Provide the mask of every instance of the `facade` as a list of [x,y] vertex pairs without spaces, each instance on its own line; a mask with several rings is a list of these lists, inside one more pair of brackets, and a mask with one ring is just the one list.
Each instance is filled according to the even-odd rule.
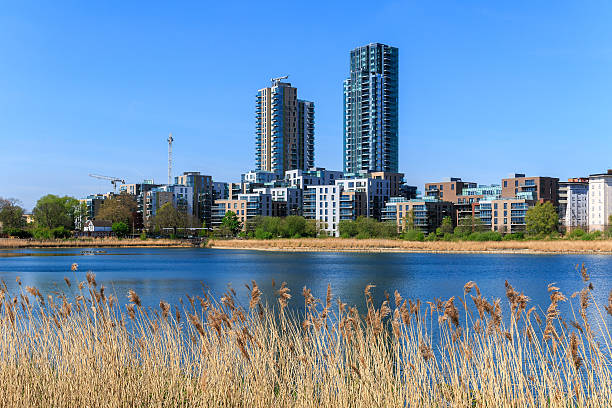
[[390,185],[389,180],[384,179],[364,178],[355,178],[353,179],[346,179],[336,180],[335,184],[341,187],[343,192],[353,191],[365,193],[367,200],[366,212],[365,216],[376,218],[377,220],[381,220],[381,214],[386,202],[390,197]]
[[268,171],[263,171],[261,170],[257,171],[253,170],[248,172],[241,175],[241,183],[262,184],[267,183],[275,180],[279,177],[276,173]]
[[150,219],[157,214],[157,210],[167,203],[171,203],[177,210],[186,215],[190,215],[193,214],[193,187],[189,186],[178,185],[165,185],[154,188],[146,193],[145,200],[145,211],[144,215],[145,219]]
[[485,226],[493,231],[498,231],[502,233],[513,233],[525,230],[526,224],[526,213],[529,208],[533,206],[535,202],[519,198],[502,198],[491,200],[482,200],[479,204],[479,217]]
[[335,185],[318,185],[314,186],[308,186],[304,191],[304,214],[305,218],[316,220],[318,230],[328,235],[338,237],[338,227],[340,219],[340,200],[341,186]]
[[212,177],[207,175],[202,175],[198,172],[184,172],[183,175],[175,177],[175,184],[192,188],[192,201],[191,206],[192,210],[192,214],[200,223],[204,222],[209,226],[211,222],[211,212],[214,198]]
[[376,172],[371,172],[369,177],[376,179],[383,179],[389,181],[389,185],[390,191],[389,190],[390,197],[397,197],[401,195],[402,187],[404,183],[404,173]]
[[312,168],[308,170],[304,170],[298,169],[285,172],[285,182],[289,185],[300,189],[304,189],[309,186],[316,185],[325,185],[334,184],[335,180],[342,179],[344,174],[342,171],[327,170],[322,168]]
[[398,173],[398,70],[399,56],[397,48],[378,43],[372,43],[355,49],[350,52],[350,75],[344,82],[344,172],[355,173],[362,171],[381,171]]
[[120,193],[125,193],[130,194],[136,197],[137,207],[137,213],[139,213],[141,217],[145,214],[145,201],[146,193],[152,190],[154,188],[162,186],[160,184],[155,184],[153,180],[149,179],[145,179],[142,183],[122,184],[119,188]]
[[237,198],[233,199],[229,199],[217,200],[213,209],[212,220],[212,225],[218,227],[221,223],[223,218],[228,211],[233,211],[241,222],[243,230],[245,230],[247,221],[252,218],[258,216],[273,216],[273,211],[272,196],[269,194],[252,193],[248,194],[238,194]]
[[588,178],[581,178],[579,179],[570,179],[567,181],[559,182],[559,190],[558,194],[559,200],[559,205],[558,209],[560,226],[568,232],[575,228],[579,228],[588,229],[588,200],[589,182]]
[[87,214],[86,219],[95,219],[100,209],[104,202],[107,197],[106,195],[98,194],[88,195],[86,198],[78,200],[82,203],[85,203],[87,207]]
[[274,204],[278,207],[274,209],[275,216],[302,215],[303,195],[303,190],[293,187],[263,187],[261,188],[257,188],[253,190],[254,193],[263,194],[269,194],[272,198],[273,203],[285,203],[284,207],[280,204]]
[[454,203],[458,203],[458,196],[462,194],[463,190],[467,188],[476,188],[477,184],[473,182],[466,182],[461,180],[461,178],[449,177],[440,182],[432,183],[425,183],[425,197]]
[[272,86],[258,90],[256,98],[256,170],[272,172],[282,177],[287,170],[300,169],[308,169],[314,165],[314,103],[297,99],[297,89],[286,82],[281,82],[281,79],[273,79]]
[[398,227],[399,232],[405,231],[409,226],[407,225],[408,215],[412,212],[414,223],[414,227],[428,233],[433,232],[441,225],[443,218],[449,216],[453,218],[454,211],[452,203],[433,199],[415,199],[407,200],[402,197],[392,197],[386,204],[382,214],[382,221],[388,221],[395,222]]
[[597,174],[593,174],[589,176],[588,209],[588,223],[590,231],[602,231],[611,225],[609,218],[612,213],[612,168],[607,173]]
[[556,208],[558,205],[558,185],[559,179],[550,177],[527,177],[523,174],[515,173],[508,178],[502,179],[502,197],[507,198],[522,198],[528,201],[547,202],[551,202]]

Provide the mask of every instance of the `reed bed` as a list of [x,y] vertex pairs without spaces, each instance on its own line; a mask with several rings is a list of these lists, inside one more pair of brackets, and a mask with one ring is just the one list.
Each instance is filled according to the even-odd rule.
[[111,237],[107,238],[80,238],[68,240],[63,240],[59,239],[55,240],[14,239],[8,238],[0,238],[0,248],[46,248],[69,247],[85,248],[98,247],[188,247],[192,246],[189,242],[167,239],[149,239],[145,240],[137,239],[121,239]]
[[[610,368],[610,334],[606,325],[606,313],[612,313],[612,291],[607,305],[594,305],[587,271],[583,268],[584,289],[568,298],[554,284],[549,286],[550,306],[540,314],[525,295],[506,283],[507,300],[484,298],[475,282],[466,283],[463,296],[429,302],[403,299],[397,291],[376,305],[370,284],[364,291],[366,313],[335,299],[331,287],[320,301],[305,286],[298,297],[283,283],[276,291],[277,300],[271,305],[262,304],[262,293],[255,281],[246,286],[250,295],[243,306],[231,286],[218,300],[211,297],[205,289],[200,296],[186,297],[183,305],[170,305],[162,300],[156,308],[144,308],[138,294],[130,290],[125,298],[107,294],[91,272],[81,284],[65,278],[65,290],[43,295],[37,288],[18,286],[18,293],[9,294],[5,283],[0,291],[2,306],[0,312],[0,402],[3,406],[62,407],[176,406],[181,407],[455,407],[608,407],[612,398],[612,378]],[[576,304],[573,320],[565,321],[559,315],[558,306],[573,299]],[[303,314],[287,306],[292,302],[303,306]],[[510,304],[508,316],[502,316],[502,301]]]
[[209,240],[206,245],[213,248],[251,249],[268,250],[301,251],[351,251],[374,252],[512,252],[555,253],[574,253],[578,254],[589,253],[612,253],[612,240],[574,241],[575,240],[492,241],[479,242],[475,241],[446,241],[426,242],[385,239],[311,238],[299,238],[301,239],[247,240]]

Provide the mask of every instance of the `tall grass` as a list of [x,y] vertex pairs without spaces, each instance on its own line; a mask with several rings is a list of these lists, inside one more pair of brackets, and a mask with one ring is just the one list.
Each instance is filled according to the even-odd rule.
[[429,242],[407,241],[392,239],[366,239],[334,238],[318,239],[301,238],[295,239],[258,240],[253,239],[245,240],[209,240],[206,245],[215,248],[237,248],[271,250],[320,251],[369,251],[376,252],[380,251],[449,252],[487,252],[526,251],[540,253],[591,253],[595,252],[612,253],[612,240],[582,241],[562,240],[540,241],[489,241],[485,242],[471,241],[443,241]]
[[[564,407],[577,406],[608,407],[612,398],[610,359],[611,340],[604,313],[612,313],[612,292],[608,305],[593,304],[588,274],[583,268],[584,290],[575,294],[576,310],[570,323],[560,318],[558,304],[570,301],[555,285],[549,286],[551,304],[540,317],[528,298],[506,283],[506,293],[511,313],[503,317],[501,299],[485,299],[475,282],[466,283],[463,297],[427,302],[405,300],[396,292],[378,305],[372,296],[373,286],[365,287],[365,314],[335,298],[330,287],[321,301],[305,286],[299,298],[283,283],[277,291],[278,304],[262,305],[262,292],[254,281],[248,287],[250,298],[243,306],[232,288],[215,300],[203,290],[202,296],[190,297],[179,307],[160,301],[158,309],[144,308],[138,294],[131,290],[123,300],[107,293],[90,272],[81,284],[66,279],[66,291],[42,295],[37,288],[19,286],[18,293],[9,294],[5,284],[0,292],[2,306],[0,316],[0,400],[4,406],[49,407],[101,406],[266,407],[439,407],[456,406],[520,407],[531,406]],[[291,302],[303,304],[305,313],[299,314],[286,306]]]
[[63,240],[63,239],[42,240],[28,239],[20,239],[0,238],[0,248],[37,248],[76,247],[84,247],[88,248],[95,247],[173,247],[182,246],[187,247],[192,245],[188,242],[168,239],[149,239],[145,240],[137,239],[120,239],[112,237],[106,238],[80,238]]

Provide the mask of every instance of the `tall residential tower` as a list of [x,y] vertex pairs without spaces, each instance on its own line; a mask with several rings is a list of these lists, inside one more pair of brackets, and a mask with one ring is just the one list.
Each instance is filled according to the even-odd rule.
[[344,171],[350,173],[382,171],[394,173],[398,173],[398,48],[378,43],[374,43],[353,49],[350,54],[350,77],[344,81]]
[[297,169],[306,170],[314,166],[314,103],[297,99],[297,89],[287,82],[282,82],[286,77],[272,79],[272,86],[259,90],[256,97],[256,170],[273,172],[284,178],[285,171]]

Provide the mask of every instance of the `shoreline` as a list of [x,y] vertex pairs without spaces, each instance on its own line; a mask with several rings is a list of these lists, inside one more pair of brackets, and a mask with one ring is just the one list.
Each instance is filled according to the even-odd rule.
[[102,239],[80,240],[70,240],[66,241],[62,240],[25,240],[0,238],[0,250],[21,249],[32,248],[30,249],[77,248],[191,248],[195,246],[187,241],[163,239],[149,239],[145,240],[135,239]]
[[211,240],[206,244],[207,248],[218,249],[247,250],[277,252],[336,252],[359,253],[428,253],[451,254],[519,254],[548,255],[562,254],[573,255],[612,255],[612,240],[592,241],[572,241],[568,240],[548,241],[492,241],[476,242],[472,241],[450,242],[441,241],[435,242],[421,242],[394,240],[374,239],[357,240],[336,238],[316,239],[301,239],[255,240]]

